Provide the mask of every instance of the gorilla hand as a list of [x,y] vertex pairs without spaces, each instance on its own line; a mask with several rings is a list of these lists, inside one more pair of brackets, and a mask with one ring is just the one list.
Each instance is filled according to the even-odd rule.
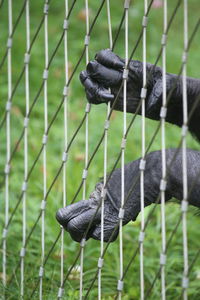
[[[97,210],[101,203],[101,193],[103,186],[101,182],[96,185],[95,191],[90,196],[89,200],[84,200],[60,209],[57,213],[56,217],[58,221],[71,235],[74,240],[80,242],[83,237],[87,239],[91,237],[100,241],[101,231],[101,209]],[[113,231],[118,223],[119,219],[118,215],[121,201],[121,169],[116,169],[111,176],[107,185],[107,192],[105,198],[104,217],[104,241],[108,241],[112,234],[111,242],[115,240],[118,234],[118,226],[113,235]],[[140,190],[139,169],[140,159],[125,165],[125,204],[124,208],[125,212],[123,220],[123,225],[127,224],[130,220],[135,220],[140,211]],[[158,201],[158,196],[160,192],[160,181],[162,177],[162,160],[161,151],[150,152],[146,157],[146,164],[144,178],[144,205],[147,206]],[[182,163],[182,154],[180,150],[174,158],[177,149],[166,149],[167,165],[172,165],[168,171],[167,184],[165,194],[165,202],[173,197],[179,200],[183,200]],[[188,199],[189,203],[200,208],[200,179],[199,175],[200,165],[200,152],[191,149],[187,149],[188,177],[188,188],[193,187],[192,191],[189,195]],[[87,227],[91,223],[89,231],[87,233]],[[173,164],[170,164],[173,159]]]
[[[68,206],[59,210],[56,215],[58,222],[69,232],[71,236],[75,241],[80,242],[83,237],[87,239],[91,237],[100,241],[101,237],[101,192],[103,187],[103,183],[98,183],[95,188],[94,192],[90,195],[89,200],[83,200],[74,204]],[[115,240],[118,234],[118,228],[115,229],[115,227],[118,223],[118,214],[119,208],[110,199],[108,195],[105,197],[104,208],[104,241],[108,241],[112,234],[111,242]],[[89,224],[91,224],[90,228],[88,230]],[[129,221],[128,218],[126,223]]]
[[[88,101],[95,104],[106,103],[109,101],[113,102],[120,88],[123,79],[124,61],[110,50],[106,49],[97,53],[94,61],[90,61],[87,67],[86,71],[82,71],[80,75],[80,79],[85,88]],[[160,119],[159,113],[162,101],[162,69],[153,65],[146,63],[147,73],[147,95],[146,99],[147,117],[154,119]],[[143,63],[135,60],[131,60],[129,66],[129,70],[127,84],[127,111],[131,113],[135,113],[140,100],[141,91],[143,83]],[[113,109],[123,111],[123,89],[121,89],[119,93],[118,98]],[[167,82],[167,91],[171,88],[176,76],[172,74],[167,74],[166,78]],[[111,91],[111,95],[109,92],[108,87]]]
[[[124,61],[110,50],[106,49],[99,52],[97,54],[94,61],[89,62],[86,71],[81,72],[80,79],[85,88],[88,101],[95,104],[106,103],[111,101],[112,105],[115,100],[114,110],[123,111],[123,89],[120,87],[123,79]],[[147,93],[145,101],[146,109],[146,117],[155,120],[160,120],[160,111],[162,103],[163,88],[162,77],[162,68],[146,63],[147,77]],[[174,74],[166,73],[166,80],[167,106],[167,110],[166,121],[181,127],[183,123],[183,103],[182,99],[183,93],[182,82],[182,78]],[[139,61],[131,60],[129,66],[129,70],[127,84],[127,112],[131,113],[135,113],[141,98],[141,91],[143,84],[143,63]],[[189,130],[200,140],[199,122],[200,110],[200,102],[198,100],[200,96],[200,80],[198,79],[187,77],[187,87],[188,113],[193,110],[193,114],[188,123]],[[138,114],[142,113],[139,109]],[[110,87],[111,93],[108,91]],[[115,101],[116,95],[117,97],[117,101]],[[195,103],[195,111],[193,108]]]
[[[84,200],[60,209],[59,210],[56,215],[58,221],[70,234],[75,241],[80,242],[83,237],[87,239],[91,237],[100,241],[101,235],[101,194],[103,186],[102,181],[96,185],[94,192],[90,194],[89,200]],[[108,241],[111,236],[110,241],[114,241],[117,237],[118,233],[118,227],[117,227],[119,219],[118,215],[121,202],[121,169],[116,169],[111,176],[107,185],[104,207],[104,241]],[[124,209],[125,211],[123,221],[123,225],[127,224],[131,220],[135,220],[140,210],[140,186],[138,181],[133,193],[130,194],[125,203]],[[134,179],[137,178],[139,170],[139,160],[131,162],[125,166],[125,200]],[[91,223],[90,229],[87,231],[88,225]]]
[[[91,237],[100,240],[101,236],[101,194],[103,186],[101,182],[96,185],[94,192],[90,195],[89,200],[84,200],[60,209],[57,213],[56,217],[58,221],[70,234],[74,240],[80,242],[83,237],[87,239]],[[104,241],[108,241],[111,236],[111,241],[115,240],[118,234],[118,227],[116,228],[119,222],[119,209],[121,205],[121,169],[116,169],[109,178],[107,185],[104,208]],[[123,226],[131,220],[135,220],[140,211],[140,181],[138,180],[140,160],[137,160],[125,165],[125,200]],[[148,156],[145,174],[145,206],[149,205],[155,200],[159,192],[159,186],[161,175],[161,158],[160,151],[155,152]],[[91,222],[90,230],[87,231],[88,226]],[[132,188],[134,184],[134,189]]]

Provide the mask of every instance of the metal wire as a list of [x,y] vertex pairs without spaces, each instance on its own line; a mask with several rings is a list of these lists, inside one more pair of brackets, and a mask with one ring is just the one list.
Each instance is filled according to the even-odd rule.
[[182,85],[183,101],[183,117],[182,136],[183,134],[182,143],[182,155],[183,189],[183,197],[181,209],[182,209],[182,220],[183,242],[183,254],[184,268],[182,282],[182,286],[184,290],[183,293],[183,299],[186,300],[188,299],[187,291],[188,285],[188,244],[187,239],[188,241],[187,234],[187,209],[185,208],[185,204],[189,205],[188,204],[188,192],[187,169],[187,145],[186,138],[187,130],[185,131],[186,127],[185,127],[188,122],[188,115],[187,92],[187,60],[188,36],[188,9],[187,0],[184,0],[184,7],[183,5],[184,13],[184,26],[183,30],[184,38],[184,42],[183,65]]
[[[9,180],[9,176],[10,166],[9,164],[11,148],[11,130],[10,125],[11,127],[10,112],[10,106],[8,103],[8,113],[6,119],[6,156],[5,177],[5,228],[7,225],[9,217],[9,210],[10,203],[9,195],[10,197]],[[7,242],[6,238],[7,236],[7,232],[4,228],[3,235],[3,256],[2,265],[3,271],[2,275],[4,291],[4,298],[6,298],[5,294],[5,290],[7,283]],[[9,45],[8,50],[7,70],[8,86],[8,98],[9,100],[10,96],[12,88],[12,52],[11,45]],[[12,1],[10,0],[8,2],[8,29],[9,37],[12,33],[13,28],[12,7]]]
[[162,179],[160,184],[161,186],[161,228],[162,244],[160,256],[160,261],[161,283],[161,294],[162,300],[166,300],[165,274],[166,254],[166,231],[165,208],[165,201],[166,167],[166,152],[165,129],[165,122],[167,107],[166,108],[167,102],[167,98],[166,75],[166,45],[167,37],[166,33],[167,27],[167,0],[164,1],[163,10],[163,22],[162,53],[162,85],[163,89],[162,96],[162,101],[161,128],[161,142],[162,164]]
[[[26,180],[28,173],[28,129],[26,126],[24,136],[24,181],[22,189],[24,190],[24,192],[22,202],[23,211],[22,212],[23,216],[22,225],[22,247],[20,252],[21,262],[21,293],[21,297],[23,300],[24,296],[24,272],[25,258],[25,254],[26,250],[24,246],[25,245],[26,235],[27,226],[26,219],[26,204],[27,196],[26,191],[27,185]],[[25,85],[26,107],[26,114],[28,114],[29,110],[30,91],[29,80],[29,62],[27,59],[25,66]],[[30,6],[29,1],[27,1],[26,6],[26,48],[27,52],[30,46]]]
[[[144,180],[145,162],[144,158],[145,152],[145,109],[146,91],[147,93],[146,84],[147,79],[146,68],[146,61],[147,63],[146,55],[147,57],[146,50],[146,31],[148,19],[145,16],[147,12],[147,2],[148,1],[144,0],[144,14],[142,26],[143,26],[143,86],[141,94],[141,116],[142,114],[141,123],[141,132],[142,142],[141,157],[140,180],[140,196],[141,218],[141,237],[144,237],[144,220],[145,222],[144,215]],[[144,298],[144,244],[144,239],[142,238],[140,242],[140,299],[143,300]],[[123,273],[122,276],[123,278]]]
[[[44,81],[44,132],[46,132],[48,127],[48,81],[47,83],[48,77],[48,73],[45,74],[49,64],[48,37],[48,15],[49,5],[48,0],[45,0],[44,7],[45,20],[44,21],[44,54],[45,58]],[[46,202],[42,200],[41,205],[41,255],[40,270],[42,270],[40,278],[39,293],[39,299],[42,300],[43,298],[43,277],[44,269],[45,247],[45,214]],[[45,134],[43,137],[43,145],[44,143],[43,152],[43,195],[44,199],[47,191],[47,152],[46,147],[47,141],[47,137]]]
[[[199,257],[200,255],[200,248],[199,248],[191,263],[188,268],[188,277],[191,272],[195,263]],[[179,299],[183,299],[181,298],[183,297],[185,288],[183,286],[182,289]]]
[[[103,252],[104,244],[104,202],[106,193],[104,188],[105,186],[107,175],[107,171],[108,151],[108,130],[105,131],[104,144],[104,167],[103,186],[104,184],[102,195],[101,194],[102,199],[101,214],[101,239],[100,252],[100,256],[98,260],[98,300],[100,300],[102,296],[102,273],[103,261],[101,258]],[[110,2],[110,0],[107,0],[106,5],[107,3],[107,15],[108,23],[109,43],[109,48],[112,49],[113,45],[112,29],[111,22]],[[107,118],[110,112],[110,101],[107,106]],[[108,122],[105,126],[107,130],[109,126]]]
[[[84,171],[87,165],[88,161],[89,153],[88,154],[89,142],[89,118],[90,106],[89,102],[86,106],[85,132],[85,164],[83,172],[83,183],[82,200],[86,199],[86,183],[87,175],[85,171]],[[89,32],[89,13],[88,0],[85,0],[85,11],[86,27],[85,46],[85,54],[86,66],[89,62],[89,37],[90,39]],[[83,294],[83,274],[84,256],[85,240],[84,240],[80,242],[81,247],[80,264],[80,278],[79,295],[79,299],[82,300]]]
[[[66,23],[64,39],[64,47],[65,67],[65,83],[67,86],[67,84],[69,77],[68,53],[68,23]],[[65,228],[61,227],[61,255],[60,253],[61,259],[60,282],[60,285],[61,297],[58,293],[58,298],[60,299],[62,296],[62,286],[64,278],[64,229]],[[64,148],[66,148],[68,143],[68,96],[67,93],[64,97],[64,125],[63,123],[64,129]],[[64,165],[63,170],[63,200],[62,204],[64,208],[65,207],[67,203],[67,191],[66,184],[67,174],[66,165]],[[69,7],[68,0],[65,0],[65,17],[67,18]]]
[[123,272],[123,230],[122,232],[123,220],[124,210],[123,210],[125,194],[125,147],[126,141],[124,138],[127,128],[127,120],[126,116],[127,110],[127,90],[128,68],[128,13],[130,2],[131,1],[126,1],[124,2],[125,14],[125,37],[124,41],[125,47],[125,64],[123,76],[123,127],[122,142],[121,146],[122,150],[121,159],[121,205],[119,215],[120,220],[119,225],[119,267],[120,271],[118,283],[118,299],[120,300],[122,299],[123,281],[120,280],[122,276]]
[[[43,264],[43,266],[44,268],[50,256],[55,248],[55,247],[57,244],[61,236],[62,232],[62,230],[60,230],[55,240],[52,244],[52,245],[45,258]],[[30,293],[30,298],[31,300],[34,295],[37,289],[40,282],[40,276],[39,276],[35,286],[31,294]]]

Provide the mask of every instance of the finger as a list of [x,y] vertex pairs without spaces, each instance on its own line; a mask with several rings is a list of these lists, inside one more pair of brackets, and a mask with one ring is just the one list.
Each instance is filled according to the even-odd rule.
[[122,59],[114,53],[109,49],[105,49],[100,51],[96,54],[95,58],[99,63],[104,65],[105,66],[109,68],[113,68],[115,69],[122,70],[124,66],[124,60]]
[[114,97],[112,94],[106,93],[100,90],[98,90],[94,93],[90,93],[90,92],[86,90],[86,96],[87,98],[89,103],[95,104],[99,105],[97,104],[107,103],[115,98]]
[[93,79],[105,87],[109,87],[116,86],[122,81],[122,71],[119,71],[114,69],[108,68],[101,64],[96,61],[92,61],[88,63],[87,68],[87,74]]
[[[84,236],[87,240],[90,236],[91,238],[91,233],[92,233],[97,223],[98,224],[100,221],[100,209],[96,214],[96,209],[89,209],[89,210],[83,213],[84,214],[79,214],[78,216],[70,220],[67,225],[66,229],[70,234],[73,240],[80,242]],[[93,221],[92,222],[88,231],[88,227],[91,221]],[[85,235],[87,231],[87,235],[85,237]]]
[[[148,99],[147,106],[147,112],[151,114],[152,114],[158,111],[158,109],[160,109],[162,97],[163,91],[162,83],[162,79],[158,79],[156,83],[155,83],[151,93]],[[159,118],[159,114],[157,117]]]
[[80,78],[82,83],[86,89],[86,95],[89,102],[92,103],[97,104],[107,102],[112,100],[113,98],[114,100],[114,95],[111,94],[108,90],[101,86],[96,82],[89,77],[86,71],[82,71],[80,75]]
[[[109,222],[109,223],[105,221],[104,226],[104,242],[113,242],[115,241],[117,237],[119,232],[119,228],[114,226],[117,224],[113,225],[115,224]],[[91,234],[92,239],[101,240],[101,225],[98,225]]]
[[90,209],[89,204],[90,203],[86,200],[83,200],[78,202],[60,209],[57,211],[56,216],[57,221],[65,228],[70,220],[76,217],[82,213]]
[[90,92],[86,90],[86,96],[89,103],[96,104],[97,105],[102,103],[102,101],[98,98],[97,98],[95,94]]

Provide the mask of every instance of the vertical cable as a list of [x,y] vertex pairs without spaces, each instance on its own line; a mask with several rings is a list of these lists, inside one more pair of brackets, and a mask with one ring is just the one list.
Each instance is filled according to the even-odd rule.
[[[102,200],[101,211],[101,237],[100,256],[98,262],[98,300],[102,299],[101,298],[101,281],[103,262],[103,258],[102,258],[104,250],[104,203],[106,192],[105,188],[107,177],[107,154],[108,150],[107,146],[108,142],[108,134],[109,122],[110,121],[106,120],[105,124],[105,128],[104,147],[104,170],[103,187],[101,196]],[[110,4],[110,0],[107,0],[106,5],[107,3],[107,14],[108,24],[109,42],[109,46],[111,50],[113,45],[112,38],[112,30],[111,23]],[[109,101],[107,108],[107,119],[110,113],[110,103]]]
[[187,231],[187,215],[188,197],[188,193],[187,170],[187,153],[186,144],[187,126],[188,118],[187,95],[187,59],[188,37],[188,5],[187,0],[184,0],[184,41],[183,64],[182,84],[183,100],[183,112],[182,141],[182,160],[183,170],[182,168],[183,174],[183,194],[182,207],[181,205],[182,211],[182,220],[183,242],[183,249],[184,267],[182,283],[183,291],[183,300],[187,300],[188,296],[187,297],[188,279],[188,254]]
[[125,14],[125,66],[123,74],[123,136],[121,146],[122,151],[121,162],[121,207],[119,211],[119,242],[120,264],[120,280],[118,280],[118,287],[117,285],[118,293],[118,299],[122,299],[123,281],[121,280],[123,277],[123,235],[122,231],[124,212],[125,189],[124,190],[125,180],[125,153],[126,139],[125,139],[127,123],[126,117],[127,103],[126,105],[127,99],[127,90],[128,68],[128,58],[129,60],[128,53],[128,11],[130,3],[130,1],[126,0],[125,0],[124,4]]
[[107,14],[108,24],[109,40],[109,46],[111,50],[113,48],[113,44],[112,31],[111,19],[110,6],[110,0],[107,0],[106,5],[107,3]]
[[8,33],[8,40],[7,44],[8,52],[7,64],[8,84],[8,100],[6,106],[7,113],[6,118],[6,155],[5,176],[5,226],[3,232],[3,284],[5,288],[6,286],[7,276],[7,272],[6,268],[7,262],[6,255],[7,257],[7,245],[6,240],[7,230],[7,226],[9,218],[9,178],[10,166],[9,164],[11,148],[10,142],[11,144],[10,129],[10,115],[11,103],[10,98],[11,100],[12,86],[12,55],[11,50],[12,44],[12,40],[11,36],[12,32],[12,0],[8,0],[8,22],[9,26]]
[[[48,55],[48,11],[49,9],[48,0],[45,0],[44,7],[44,13],[45,17],[44,22],[44,46],[45,50],[44,54],[45,56],[45,67],[43,75],[44,83],[44,130],[45,134],[43,136],[43,146],[44,144],[43,151],[43,199],[46,199],[47,185],[47,157],[46,159],[47,153],[46,145],[47,143],[47,137],[46,133],[48,129],[48,85],[47,81],[48,77],[48,64],[49,60]],[[41,212],[42,210],[41,217],[41,264],[39,274],[40,279],[39,294],[39,299],[42,300],[43,296],[43,280],[44,270],[45,248],[45,216],[46,200],[42,200],[41,207]]]
[[[86,170],[88,162],[88,155],[89,157],[88,150],[88,134],[89,118],[90,106],[91,106],[88,102],[86,105],[85,113],[86,111],[85,130],[85,168],[83,171],[83,199],[87,198],[86,197],[86,186],[87,170]],[[86,25],[86,34],[84,44],[85,42],[86,56],[86,65],[88,64],[89,60],[89,47],[88,49],[90,37],[89,34],[89,17],[88,0],[85,0],[85,5]],[[81,244],[80,242],[81,247],[80,264],[80,300],[82,299],[83,291],[83,267],[84,253],[85,239],[82,239]]]
[[[28,127],[29,126],[25,126],[24,133],[24,181],[22,187],[23,196],[22,203],[22,213],[23,217],[22,224],[22,247],[20,252],[21,262],[21,299],[25,298],[24,297],[24,260],[25,254],[26,232],[26,202],[27,196],[26,191],[27,187],[28,165]],[[30,96],[29,85],[29,62],[30,56],[28,53],[30,46],[30,13],[29,0],[26,3],[26,51],[24,60],[25,66],[25,87],[26,109],[26,115],[28,115],[29,111]],[[27,124],[24,125],[28,125],[28,121],[25,121]]]
[[144,298],[144,266],[143,249],[144,235],[145,237],[144,228],[145,224],[144,215],[144,182],[145,160],[145,101],[147,92],[146,83],[147,79],[146,72],[146,32],[147,22],[148,20],[146,16],[147,12],[147,0],[144,0],[144,15],[142,23],[143,29],[143,87],[141,91],[141,116],[142,114],[141,123],[142,148],[141,155],[142,157],[140,163],[140,194],[141,216],[141,229],[139,237],[140,253],[140,299],[143,300]]
[[[64,50],[65,70],[65,85],[63,93],[64,97],[64,149],[68,148],[67,147],[68,141],[68,120],[67,116],[68,114],[68,103],[67,105],[68,97],[67,84],[69,76],[68,68],[69,70],[68,61],[68,22],[67,18],[68,12],[68,0],[65,0],[65,17],[63,27],[65,31],[64,36]],[[60,287],[58,291],[58,299],[61,299],[63,294],[64,270],[64,229],[61,225],[61,264],[60,283]],[[63,207],[65,207],[67,202],[66,180],[66,163],[63,168]],[[66,162],[66,154],[64,151],[63,156],[63,161]]]
[[160,258],[161,280],[161,296],[162,300],[166,300],[165,279],[165,275],[166,253],[166,228],[165,222],[166,224],[165,215],[165,201],[166,179],[166,154],[165,131],[165,121],[167,109],[167,102],[166,79],[166,58],[167,26],[167,0],[164,0],[163,13],[164,18],[163,19],[163,34],[161,42],[162,46],[162,86],[163,90],[162,99],[162,106],[160,114],[161,120],[161,144],[162,166],[162,178],[160,183],[161,199],[161,226],[162,244]]

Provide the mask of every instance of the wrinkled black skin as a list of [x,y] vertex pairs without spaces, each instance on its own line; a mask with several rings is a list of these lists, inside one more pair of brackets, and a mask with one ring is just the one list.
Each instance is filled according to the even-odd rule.
[[[108,49],[100,51],[96,56],[94,61],[88,63],[87,70],[80,73],[80,79],[85,88],[88,101],[95,104],[106,103],[109,101],[113,102],[121,84],[124,65],[124,60],[120,58]],[[57,213],[56,217],[58,221],[70,234],[73,239],[78,242],[85,236],[85,232],[100,202],[103,184],[101,182],[96,185],[94,192],[90,195],[89,200],[83,200],[79,202],[60,209]],[[108,241],[118,221],[118,216],[121,199],[121,169],[117,169],[113,173],[108,183],[105,201],[104,241]],[[140,158],[130,163],[125,166],[125,197],[130,194],[125,204],[125,214],[123,220],[123,225],[127,224],[130,220],[135,220],[140,212],[140,181],[138,180]],[[150,152],[146,157],[146,165],[144,179],[144,183],[145,207],[156,202],[160,191],[160,184],[162,168],[161,151]],[[160,120],[160,110],[162,103],[162,69],[147,63],[147,78],[146,117],[155,120]],[[174,86],[170,101],[169,100],[166,121],[181,127],[183,123],[182,114],[182,79],[173,74],[167,73],[167,95]],[[129,67],[127,95],[127,112],[134,113],[140,100],[140,95],[143,79],[143,66],[142,62],[136,61],[131,61]],[[187,149],[188,183],[189,190],[195,180],[192,191],[189,195],[188,201],[192,206],[200,207],[200,152],[189,149]],[[173,197],[179,200],[183,199],[182,164],[182,155],[180,150],[169,170],[167,179],[166,198],[166,202]],[[200,94],[200,80],[192,78],[187,78],[188,113],[190,112],[195,101]],[[200,104],[198,104],[189,123],[189,131],[200,141]],[[87,239],[91,237],[98,240],[101,238],[101,211],[99,209],[86,236]],[[121,91],[114,109],[123,111],[123,89]],[[176,149],[166,149],[167,165],[169,165],[175,153]],[[112,237],[111,242],[117,238],[118,230],[116,230]],[[134,182],[136,182],[133,191],[129,194]],[[111,93],[107,90],[111,89]]]

